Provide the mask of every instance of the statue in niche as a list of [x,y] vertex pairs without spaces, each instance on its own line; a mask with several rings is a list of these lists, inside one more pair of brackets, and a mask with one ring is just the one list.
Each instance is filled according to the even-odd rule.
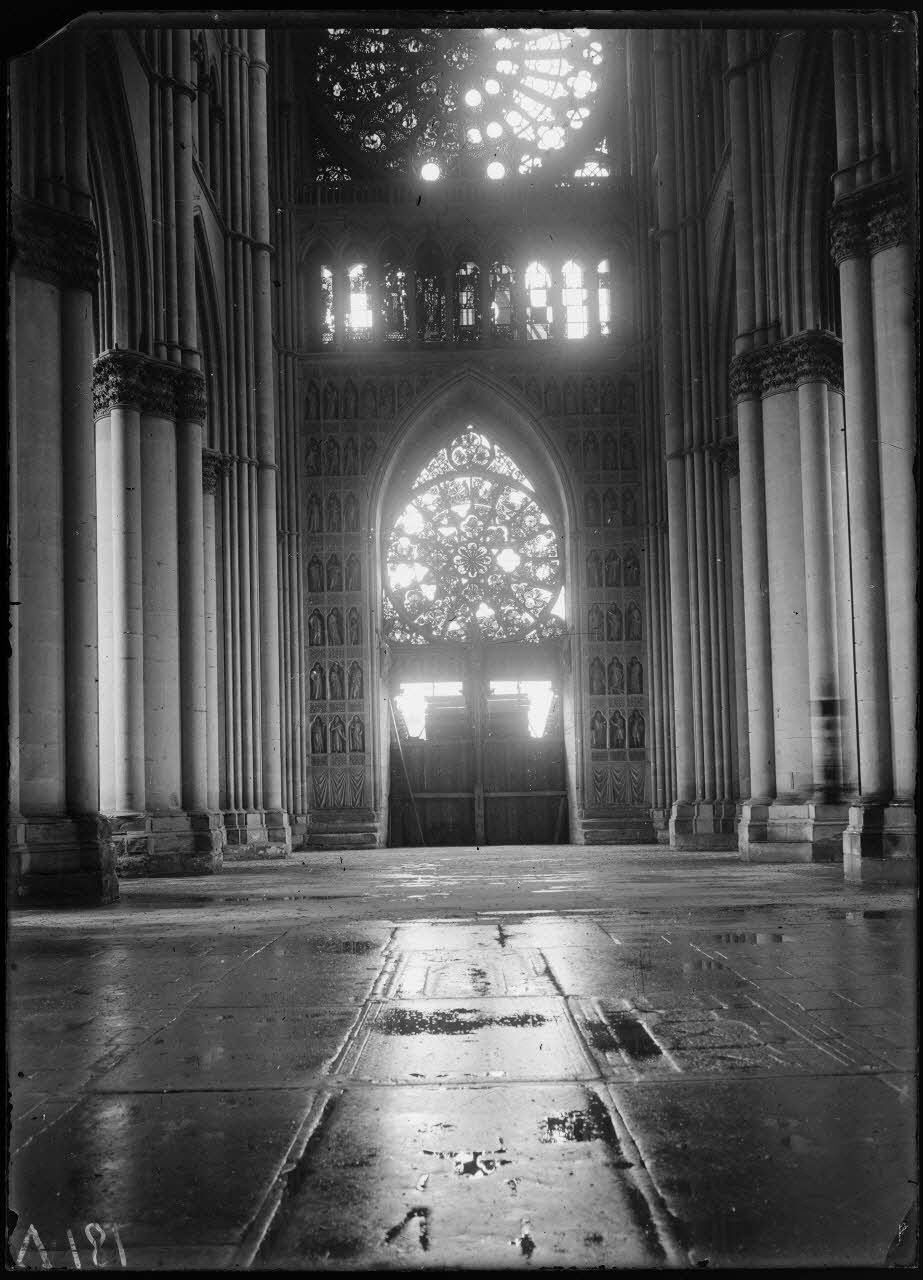
[[319,395],[316,381],[312,380],[308,384],[305,408],[306,420],[313,421],[319,419]]
[[595,380],[590,377],[586,377],[583,383],[583,410],[584,414],[595,413],[597,409],[597,394]]
[[634,488],[625,488],[623,491],[622,507],[623,513],[623,524],[627,527],[634,527],[638,524],[637,504],[635,492]]
[[348,379],[345,385],[343,401],[343,417],[346,419],[356,419],[357,395],[355,386],[351,379]]
[[553,377],[546,382],[546,409],[549,414],[556,415],[560,414],[561,402],[560,393],[557,382]]
[[327,497],[326,508],[326,514],[327,528],[328,532],[339,532],[341,529],[341,511],[339,498],[336,493],[332,493]]
[[542,398],[541,391],[535,377],[531,377],[526,380],[525,387],[525,396],[534,407],[542,409]]
[[580,447],[578,437],[572,433],[567,436],[566,445],[567,454],[572,469],[576,471],[581,469],[580,464]]
[[607,745],[607,736],[606,721],[602,713],[597,711],[592,717],[590,727],[591,747],[594,749],[605,749]]
[[595,433],[590,432],[584,437],[584,470],[595,472],[599,469],[599,451],[597,439]]
[[362,452],[362,471],[367,474],[370,469],[371,463],[377,448],[377,441],[373,435],[367,435],[363,441]]
[[309,637],[309,645],[316,648],[325,646],[324,623],[322,616],[318,610],[314,610],[309,617],[308,623]]
[[338,592],[342,590],[342,577],[341,566],[339,558],[335,553],[328,558],[326,569],[327,592]]
[[310,560],[308,566],[308,585],[310,594],[319,594],[324,590],[323,579],[323,566],[319,558],[315,555]]
[[564,387],[564,405],[565,413],[571,415],[579,413],[577,388],[572,378],[568,377],[565,382]]
[[631,549],[626,552],[624,564],[624,580],[626,586],[636,586],[640,584],[640,566],[636,553]]
[[589,673],[589,690],[591,695],[604,695],[606,691],[605,682],[605,674],[602,662],[598,657],[594,657],[590,664]]
[[635,602],[631,602],[628,607],[627,612],[627,640],[636,642],[641,640],[642,630],[642,621],[641,612],[638,606]]
[[624,670],[622,662],[616,657],[609,662],[608,669],[608,692],[611,694],[624,694]]
[[643,749],[645,745],[645,724],[643,715],[637,710],[631,712],[629,719],[629,744],[632,749]]
[[338,442],[335,437],[327,437],[324,449],[324,473],[329,476],[335,476],[340,474],[340,451]]
[[621,447],[623,466],[624,470],[636,470],[638,465],[637,460],[637,453],[634,435],[628,431],[623,431],[621,441]]
[[354,493],[350,491],[346,496],[344,507],[344,527],[347,532],[357,532],[359,527],[358,503]]
[[313,435],[309,440],[306,447],[306,472],[310,475],[319,475],[321,470],[321,450],[319,438]]
[[326,754],[327,749],[326,734],[326,728],[323,719],[317,716],[312,723],[311,732],[311,749],[313,754]]
[[610,488],[605,491],[603,499],[603,522],[606,527],[613,527],[617,525],[619,512],[618,505],[618,495],[614,489]]
[[603,441],[603,469],[609,471],[614,471],[618,470],[618,449],[615,437],[611,432],[607,432]]
[[329,643],[332,647],[342,645],[343,641],[343,635],[341,617],[341,612],[338,607],[334,607],[329,611],[327,620]]
[[599,553],[594,549],[587,554],[586,565],[587,588],[598,588],[602,586],[602,562]]
[[389,418],[393,417],[395,409],[395,396],[393,384],[388,382],[379,387],[379,416],[383,418]]
[[347,622],[348,644],[356,646],[361,643],[360,623],[359,612],[357,608],[351,607],[348,612],[347,617]]
[[588,635],[590,640],[595,641],[602,641],[603,637],[603,615],[602,611],[598,605],[594,604],[590,609],[588,615]]
[[343,467],[342,471],[343,475],[353,475],[357,474],[358,468],[358,450],[357,441],[355,436],[349,436],[345,443],[343,457]]
[[333,420],[339,417],[339,398],[337,388],[329,379],[325,384],[324,391],[324,416],[325,420]]
[[623,715],[619,710],[615,710],[610,718],[609,731],[609,745],[611,749],[619,750],[625,748],[625,721]]
[[346,749],[346,730],[342,718],[336,715],[331,722],[330,729],[330,752],[336,754],[345,753]]
[[587,526],[594,527],[598,527],[600,523],[600,510],[599,495],[595,489],[591,489],[587,491],[585,498],[585,517]]
[[310,696],[311,700],[316,701],[325,699],[326,695],[325,682],[325,674],[323,666],[319,663],[315,663],[312,667],[309,674],[310,692]]
[[397,401],[399,409],[403,407],[411,398],[413,394],[411,383],[406,379],[401,379],[398,385]]
[[607,376],[603,378],[601,385],[601,405],[603,413],[608,414],[615,414],[617,411],[617,398],[616,389],[611,378]]
[[361,589],[361,569],[359,560],[353,553],[347,558],[346,567],[346,591],[357,591]]
[[350,752],[364,752],[365,748],[364,739],[364,725],[360,716],[353,716],[349,725],[349,748]]
[[307,509],[307,531],[310,533],[319,533],[322,529],[322,517],[320,500],[317,494],[312,492],[308,498]]
[[614,642],[618,642],[622,640],[623,636],[623,623],[621,610],[617,604],[614,603],[609,605],[606,614],[606,635],[607,641]]
[[636,410],[636,395],[634,383],[629,378],[624,378],[620,381],[619,388],[619,405],[621,412],[625,413],[634,414]]
[[621,557],[618,552],[614,550],[610,550],[607,554],[605,560],[605,583],[606,587],[621,587],[622,565]]
[[343,699],[344,695],[344,687],[342,667],[339,663],[332,663],[329,672],[329,696],[331,701],[338,701]]
[[363,679],[362,670],[360,664],[355,661],[350,665],[348,679],[348,696],[350,700],[361,700],[363,697]]
[[377,398],[375,385],[371,381],[366,380],[363,386],[361,404],[362,418],[375,418],[377,410]]
[[633,656],[629,662],[628,675],[628,692],[631,694],[641,694],[643,691],[643,670],[642,665],[637,656]]

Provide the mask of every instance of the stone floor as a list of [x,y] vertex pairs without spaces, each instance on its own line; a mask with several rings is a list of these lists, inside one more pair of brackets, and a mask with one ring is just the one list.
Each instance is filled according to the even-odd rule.
[[9,1154],[10,1260],[21,1267],[310,1270],[910,1265],[917,1228],[899,1229],[917,1196],[916,892],[846,884],[836,866],[748,866],[732,855],[635,848],[550,846],[296,854],[286,863],[237,863],[218,876],[124,882],[120,904],[93,912],[19,913],[8,920],[8,1065],[12,1102]]

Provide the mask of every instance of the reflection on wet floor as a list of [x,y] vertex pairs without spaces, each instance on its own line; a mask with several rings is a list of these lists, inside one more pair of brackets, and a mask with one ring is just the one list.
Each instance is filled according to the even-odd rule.
[[[34,1270],[42,1260],[25,1229],[32,1222],[54,1267],[76,1267],[65,1230],[72,1224],[81,1268],[93,1266],[83,1226],[116,1224],[129,1268],[350,1270],[467,1268],[656,1269],[666,1266],[881,1265],[915,1187],[915,919],[910,895],[846,887],[831,868],[744,869],[730,857],[567,850],[555,849],[491,855],[481,871],[471,854],[376,851],[376,859],[334,855],[287,867],[235,868],[191,890],[188,881],[130,883],[111,914],[31,914],[12,921],[10,955],[13,1207],[21,1218],[12,1242]],[[543,890],[555,890],[557,908],[533,909]]]

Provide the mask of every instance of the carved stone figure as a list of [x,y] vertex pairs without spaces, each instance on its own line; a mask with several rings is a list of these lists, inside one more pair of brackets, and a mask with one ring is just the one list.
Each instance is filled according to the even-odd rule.
[[395,394],[393,384],[388,382],[379,387],[379,416],[383,418],[392,418],[395,410]]
[[347,558],[346,567],[346,591],[357,591],[361,589],[361,570],[360,563],[357,556],[352,554]]
[[598,605],[594,604],[590,609],[588,615],[588,636],[591,641],[602,641],[604,620],[602,611]]
[[362,472],[368,474],[372,461],[377,448],[377,441],[373,435],[368,435],[363,439],[362,452]]
[[313,754],[326,754],[327,749],[326,732],[326,728],[323,719],[318,716],[313,720],[311,730],[311,749]]
[[635,602],[631,602],[628,607],[627,612],[627,639],[630,641],[640,641],[642,633],[642,622],[641,611]]
[[617,587],[621,586],[622,569],[622,563],[621,558],[617,551],[611,550],[606,554],[605,565],[605,583],[606,587]]
[[607,528],[617,525],[619,516],[618,495],[614,489],[609,488],[605,492],[603,500],[603,522]]
[[607,608],[606,619],[606,637],[608,641],[621,641],[623,637],[623,623],[621,611],[617,604],[612,604]]
[[631,712],[629,719],[629,744],[632,749],[642,749],[645,745],[645,723],[643,715],[637,710]]
[[364,739],[364,727],[363,720],[358,716],[353,716],[349,725],[349,748],[350,752],[364,752],[365,748]]
[[586,561],[587,587],[592,589],[601,587],[602,583],[602,562],[599,553],[594,549],[588,553]]
[[329,379],[324,386],[324,418],[328,421],[338,418],[339,414],[339,398],[337,388]]
[[585,514],[587,527],[598,527],[600,523],[600,508],[599,495],[595,489],[589,489],[585,496]]
[[323,618],[319,611],[315,610],[310,614],[308,621],[309,645],[312,647],[323,647],[325,643]]
[[626,586],[636,586],[640,584],[640,566],[636,553],[631,549],[626,552],[624,564],[624,581]]
[[324,668],[320,663],[316,663],[311,668],[309,677],[310,687],[310,696],[311,700],[322,700],[326,697]]
[[344,527],[347,532],[357,532],[359,527],[358,503],[354,493],[350,492],[346,495],[344,507]]
[[591,719],[590,731],[591,743],[592,748],[597,749],[605,749],[607,745],[607,736],[606,719],[600,712],[596,712]]
[[587,471],[596,472],[599,467],[599,448],[596,434],[591,432],[586,435],[584,439],[584,469]]
[[339,475],[340,471],[340,451],[338,442],[335,437],[328,437],[325,443],[324,452],[324,473],[329,476]]
[[615,657],[609,662],[608,669],[608,690],[610,694],[620,694],[624,693],[624,670],[623,665],[619,658]]
[[346,730],[342,719],[338,716],[331,721],[330,730],[330,750],[333,755],[346,752]]
[[359,610],[355,607],[351,607],[348,612],[347,617],[347,625],[348,643],[351,645],[359,645],[361,641]]
[[319,558],[315,555],[310,560],[308,566],[308,585],[310,594],[319,594],[324,590],[323,577],[323,567]]
[[309,496],[307,506],[307,531],[310,533],[316,533],[322,531],[322,517],[320,500],[317,494],[312,492]]
[[367,380],[363,385],[362,394],[361,409],[363,418],[375,418],[377,409],[377,398],[375,386],[372,382]]
[[350,435],[345,442],[343,457],[343,475],[353,475],[357,474],[358,466],[358,447],[356,437]]
[[603,469],[609,471],[614,471],[618,469],[618,447],[613,433],[606,433],[603,440]]
[[359,663],[355,661],[350,665],[348,679],[348,696],[350,700],[361,700],[363,696],[363,678],[362,669]]
[[330,646],[338,646],[343,643],[342,616],[339,607],[335,607],[329,611],[327,619],[328,638]]
[[319,418],[319,395],[316,381],[312,380],[308,384],[305,409],[305,415],[307,420],[313,421]]
[[310,475],[316,475],[320,474],[321,468],[321,449],[319,440],[315,435],[308,440],[306,448],[306,472]]
[[332,701],[342,700],[344,696],[344,687],[342,666],[338,663],[333,663],[330,668],[329,673],[329,696]]
[[602,695],[606,693],[605,680],[605,674],[602,662],[597,656],[590,662],[589,677],[589,690],[591,695]]
[[621,711],[615,710],[610,718],[609,729],[609,745],[611,749],[623,749],[625,746],[625,721]]
[[347,380],[344,390],[343,405],[343,415],[345,419],[354,419],[356,416],[357,402],[357,395],[355,386],[352,380]]
[[342,582],[342,572],[339,558],[335,553],[328,558],[326,569],[326,583],[328,592],[338,592],[343,589]]
[[635,491],[632,487],[623,489],[622,507],[623,515],[623,524],[627,527],[633,527],[637,525],[638,521],[637,504]]
[[643,691],[643,672],[642,665],[637,656],[633,656],[629,662],[628,675],[628,692],[632,694],[641,694]]
[[622,432],[621,442],[622,464],[624,470],[636,470],[638,465],[637,460],[637,453],[634,435],[628,431]]
[[341,529],[341,511],[339,497],[335,492],[327,496],[326,507],[326,526],[328,532],[339,532]]

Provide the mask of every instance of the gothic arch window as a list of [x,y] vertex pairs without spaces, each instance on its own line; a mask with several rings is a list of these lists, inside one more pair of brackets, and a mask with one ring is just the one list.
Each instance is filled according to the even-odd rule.
[[533,484],[504,449],[471,424],[425,464],[411,486],[407,502],[394,523],[386,549],[385,623],[392,640],[420,643],[446,639],[538,640],[561,632],[564,609],[563,573],[555,530],[537,498]]
[[514,299],[515,277],[513,269],[503,261],[495,261],[491,263],[489,284],[490,294],[489,320],[491,338],[495,340],[511,340],[515,335],[515,322]]
[[584,286],[584,271],[582,266],[571,258],[562,267],[562,294],[564,314],[564,332],[567,339],[579,339],[587,336],[588,324],[587,290]]
[[462,261],[458,266],[455,273],[455,340],[464,343],[477,340],[480,335],[479,310],[479,268],[474,261]]
[[596,271],[597,281],[598,315],[601,336],[609,336],[612,331],[611,290],[611,279],[609,258],[599,261]]
[[410,278],[402,257],[395,250],[390,250],[385,260],[382,273],[381,297],[382,330],[385,341],[389,343],[402,343],[409,337],[410,315]]
[[322,264],[319,268],[320,302],[320,344],[326,346],[333,344],[335,339],[334,293],[333,270],[328,266]]
[[373,320],[371,280],[367,263],[355,263],[347,268],[348,290],[348,304],[345,316],[345,337],[348,342],[370,342],[373,334]]
[[416,276],[416,305],[418,336],[419,341],[425,343],[437,343],[445,341],[447,334],[447,319],[446,276],[441,258],[435,248],[426,248],[418,257]]
[[552,335],[553,311],[551,299],[552,277],[540,262],[534,261],[527,266],[524,278],[527,302],[526,307],[527,335],[528,339],[547,339]]

